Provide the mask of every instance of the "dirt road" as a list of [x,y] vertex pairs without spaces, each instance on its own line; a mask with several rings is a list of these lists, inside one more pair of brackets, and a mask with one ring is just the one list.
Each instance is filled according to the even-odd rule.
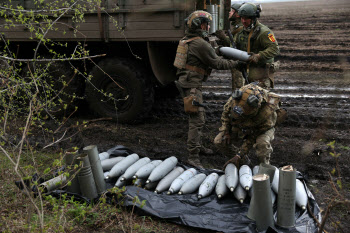
[[[350,3],[345,0],[337,1],[318,1],[275,3],[264,4],[262,15],[260,19],[262,23],[269,26],[274,32],[281,49],[281,55],[277,58],[281,63],[281,67],[276,76],[274,92],[282,96],[283,107],[288,110],[288,118],[276,131],[276,135],[273,145],[274,150],[271,163],[276,166],[291,164],[305,175],[308,184],[321,208],[326,208],[330,198],[333,198],[336,194],[329,183],[330,173],[333,169],[339,171],[342,178],[343,190],[349,190],[350,176],[349,166],[350,162],[350,64]],[[101,122],[91,123],[82,133],[80,143],[85,145],[94,144],[98,145],[100,152],[119,144],[125,145],[142,156],[147,156],[151,158],[161,158],[175,156],[183,160],[187,157],[186,147],[187,131],[187,116],[183,113],[182,104],[179,97],[175,100],[164,95],[158,95],[155,105],[149,117],[142,123],[135,125],[122,125],[111,122]],[[215,149],[212,142],[218,131],[223,104],[230,96],[230,73],[225,71],[215,71],[204,86],[204,100],[208,103],[207,114],[207,123],[204,130],[203,143],[210,148]],[[332,211],[331,219],[327,221],[326,229],[330,232],[347,232],[350,227],[349,209],[337,208]],[[217,152],[214,157],[202,157],[203,166],[210,168],[221,168],[227,159]],[[341,154],[337,160],[329,154],[334,152],[327,144],[336,141],[335,152]],[[255,155],[251,153],[250,158],[257,163]],[[345,192],[349,200],[350,194]]]

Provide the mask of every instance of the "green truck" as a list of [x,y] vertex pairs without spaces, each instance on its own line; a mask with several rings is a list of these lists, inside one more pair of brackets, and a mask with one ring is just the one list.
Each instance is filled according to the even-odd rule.
[[[68,89],[87,99],[90,110],[102,117],[111,117],[121,123],[133,122],[144,117],[151,109],[154,102],[154,87],[166,87],[174,81],[176,71],[173,64],[179,39],[183,38],[185,30],[184,19],[192,12],[196,10],[205,10],[213,14],[213,22],[211,26],[211,33],[218,29],[228,28],[228,13],[230,9],[231,1],[225,0],[212,1],[196,0],[101,0],[100,5],[97,10],[89,11],[85,13],[83,22],[76,23],[73,19],[75,15],[70,15],[68,10],[56,23],[57,30],[49,31],[46,36],[53,41],[65,43],[71,51],[78,42],[83,43],[90,55],[106,54],[105,56],[83,62],[83,69],[93,77],[75,86],[80,90]],[[18,57],[27,58],[33,58],[33,51],[38,45],[38,41],[32,38],[31,31],[24,24],[8,28],[4,26],[4,16],[0,14],[0,22],[3,39],[10,41],[12,46],[17,46]],[[13,6],[22,6],[25,11],[38,11],[38,5],[32,0],[9,1]],[[72,73],[71,62],[61,62],[59,69],[60,73]],[[48,6],[50,0],[42,1],[43,6]],[[5,3],[0,3],[0,10],[4,10]]]

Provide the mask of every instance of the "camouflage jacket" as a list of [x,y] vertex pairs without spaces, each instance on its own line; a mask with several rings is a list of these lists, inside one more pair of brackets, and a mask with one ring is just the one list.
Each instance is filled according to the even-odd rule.
[[[220,57],[216,54],[214,49],[208,42],[207,38],[203,36],[199,29],[197,33],[187,33],[184,39],[188,39],[199,36],[202,37],[192,41],[188,43],[187,61],[186,64],[206,70],[210,73],[211,69],[224,70],[234,69],[237,65],[237,61],[230,60]],[[183,88],[202,88],[202,82],[207,80],[208,75],[204,75],[197,72],[185,69],[178,69],[177,72],[178,81]]]
[[275,127],[277,118],[277,112],[275,112],[279,109],[280,101],[280,97],[274,93],[264,90],[264,100],[258,112],[255,116],[251,117],[244,118],[236,120],[231,117],[231,112],[234,105],[234,100],[231,96],[228,101],[224,106],[224,110],[222,114],[221,121],[222,125],[219,129],[220,131],[231,132],[240,132],[241,135],[248,135],[252,134],[259,135],[265,132],[270,129]]
[[[277,41],[274,36],[273,32],[266,26],[257,21],[255,27],[252,29],[253,31],[250,41],[250,52],[257,53],[255,54],[260,54],[260,59],[258,63],[249,65],[249,75],[248,77],[249,81],[262,80],[260,79],[268,78],[268,72],[269,64],[274,63],[274,57],[278,55],[280,50]],[[248,43],[249,31],[245,30],[241,30],[235,37],[235,41],[236,45],[239,50],[247,51],[248,47]]]

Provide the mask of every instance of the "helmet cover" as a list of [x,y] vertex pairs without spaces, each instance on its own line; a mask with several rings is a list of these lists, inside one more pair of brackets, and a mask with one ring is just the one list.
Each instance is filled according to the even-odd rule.
[[199,11],[195,11],[188,16],[188,18],[186,18],[186,23],[188,27],[193,29],[200,28],[200,25],[204,22],[210,23],[212,20],[212,15],[206,11],[198,10]]
[[233,103],[231,115],[233,118],[238,119],[242,117],[246,117],[255,116],[258,112],[264,100],[266,101],[265,93],[263,89],[254,84],[251,84],[244,86],[234,92],[232,96],[233,100]]

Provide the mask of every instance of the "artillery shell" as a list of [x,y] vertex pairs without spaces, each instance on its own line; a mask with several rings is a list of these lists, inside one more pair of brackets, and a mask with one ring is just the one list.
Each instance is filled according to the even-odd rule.
[[106,159],[102,161],[101,160],[101,164],[103,171],[107,171],[112,169],[114,165],[115,165],[124,159],[126,157],[123,157],[119,156],[121,157],[116,157],[108,159]]
[[225,175],[221,175],[218,180],[218,181],[216,185],[215,191],[219,199],[226,195],[228,193],[228,189],[226,185]]
[[206,175],[202,173],[194,176],[185,182],[182,186],[179,192],[179,194],[189,194],[195,192],[199,187],[205,179],[206,177]]
[[276,169],[272,183],[272,190],[277,194],[278,194],[279,178],[279,169],[276,168]]
[[112,178],[117,177],[121,175],[126,171],[128,167],[135,163],[139,158],[139,156],[135,153],[128,156],[121,161],[115,165],[113,167],[111,170],[109,176],[108,174],[108,178]]
[[249,166],[246,165],[242,165],[239,170],[239,177],[240,185],[247,191],[251,188],[253,183],[252,178],[252,171]]
[[121,176],[120,176],[115,184],[116,187],[120,188],[126,185],[127,181],[128,180],[121,180]]
[[143,187],[145,185],[146,181],[145,179],[140,179],[138,177],[134,183],[134,187],[135,186]]
[[145,165],[151,162],[151,160],[147,157],[140,159],[133,164],[128,168],[127,169],[122,176],[122,178],[120,179],[124,180],[131,179],[140,168]]
[[103,153],[99,153],[99,157],[100,161],[102,161],[110,158],[110,154],[107,152],[101,152]]
[[258,174],[259,168],[259,166],[257,165],[253,167],[252,171],[253,175],[254,175]]
[[296,202],[297,206],[301,207],[304,211],[305,210],[307,205],[308,199],[308,197],[303,183],[298,179],[296,179]]
[[170,188],[172,182],[185,171],[184,170],[182,167],[176,167],[168,174],[162,179],[160,181],[157,186],[155,190],[156,193],[160,193]]
[[238,171],[235,165],[231,163],[230,163],[226,166],[225,171],[225,175],[226,185],[229,189],[232,193],[233,192],[238,183]]
[[158,181],[165,177],[176,165],[178,161],[176,157],[173,156],[166,159],[153,170],[149,176],[146,182],[147,183]]
[[218,181],[219,177],[220,176],[216,173],[213,173],[209,174],[200,186],[199,188],[198,195],[198,199],[200,199],[202,198],[210,195],[214,189]]
[[190,168],[185,171],[172,182],[168,192],[167,194],[172,194],[178,192],[181,188],[184,183],[195,175],[197,174],[197,172],[194,168]]
[[234,197],[241,203],[243,203],[247,195],[246,189],[245,191],[241,185],[237,185],[237,186],[234,191]]
[[145,179],[150,175],[153,170],[154,169],[163,161],[161,160],[155,160],[143,166],[137,171],[133,177],[134,179],[136,178]]

